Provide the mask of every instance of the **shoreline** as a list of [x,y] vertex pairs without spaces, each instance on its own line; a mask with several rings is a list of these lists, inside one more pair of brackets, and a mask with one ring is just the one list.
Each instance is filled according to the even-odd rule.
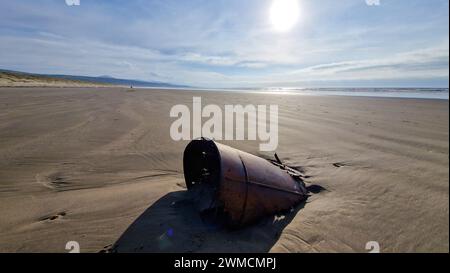
[[[351,97],[374,98],[403,99],[445,100],[449,100],[448,88],[445,95],[439,97],[425,97],[426,93],[422,96],[399,96],[393,95],[391,96],[379,94],[365,94],[365,92],[349,91],[353,94],[340,94],[324,93],[320,94],[321,91],[300,93],[303,91],[298,91],[286,92],[250,90],[231,89],[229,90],[224,89],[204,88],[173,88],[169,87],[165,88],[157,87],[135,87],[131,88],[128,86],[121,86],[117,85],[105,86],[100,85],[98,86],[0,86],[0,89],[17,88],[17,89],[24,88],[49,88],[53,89],[66,88],[72,88],[83,89],[88,88],[109,89],[107,88],[116,89],[129,89],[145,91],[145,90],[152,91],[157,90],[187,92],[222,92],[232,94],[251,94],[274,95],[310,96],[315,96],[320,97],[324,96],[329,97]],[[425,89],[435,90],[437,88],[420,88]],[[403,91],[397,93],[391,92],[401,95]],[[401,90],[406,88],[397,88]],[[439,92],[445,92],[444,90]],[[418,94],[417,92],[413,94]]]

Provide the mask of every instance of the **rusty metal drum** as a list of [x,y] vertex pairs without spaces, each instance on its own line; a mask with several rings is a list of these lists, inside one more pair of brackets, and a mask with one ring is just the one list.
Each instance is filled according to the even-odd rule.
[[230,147],[205,138],[192,140],[185,149],[183,159],[183,165],[186,184],[188,191],[192,193],[194,201],[201,213],[218,214],[226,219],[226,224],[239,226],[254,222],[264,216],[270,215],[291,208],[308,197],[308,193],[306,187],[296,171],[288,167]]

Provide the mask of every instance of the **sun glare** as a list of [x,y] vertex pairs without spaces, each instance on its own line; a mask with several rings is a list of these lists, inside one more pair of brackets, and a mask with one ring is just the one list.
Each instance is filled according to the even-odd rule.
[[299,9],[298,0],[273,0],[270,10],[270,19],[274,29],[280,32],[286,32],[290,30],[297,23],[299,15]]

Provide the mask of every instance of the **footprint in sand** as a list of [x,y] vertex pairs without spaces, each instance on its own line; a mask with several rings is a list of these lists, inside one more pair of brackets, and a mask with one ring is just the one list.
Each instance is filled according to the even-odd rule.
[[40,218],[39,221],[53,221],[61,218],[65,216],[66,216],[66,212],[63,211],[63,212],[58,213],[54,215],[46,216]]
[[333,163],[332,165],[337,168],[343,167],[346,166],[350,166],[350,165],[349,163],[341,162],[335,162],[337,163]]
[[114,249],[113,244],[109,244],[109,245],[102,247],[104,248],[97,253],[110,253],[114,252]]
[[68,177],[62,173],[58,171],[57,172],[47,173],[48,174],[42,173],[40,173],[36,174],[36,181],[42,185],[50,189],[56,190],[60,190],[64,188],[65,187],[69,186]]

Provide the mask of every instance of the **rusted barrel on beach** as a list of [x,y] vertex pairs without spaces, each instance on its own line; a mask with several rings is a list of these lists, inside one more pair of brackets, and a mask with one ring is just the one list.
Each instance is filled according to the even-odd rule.
[[276,162],[271,162],[267,160],[222,144],[217,143],[209,139],[201,138],[190,142],[184,151],[183,164],[186,184],[188,191],[192,193],[193,199],[201,213],[212,215],[219,214],[222,219],[226,219],[226,224],[234,226],[244,225],[255,221],[264,216],[273,214],[291,208],[307,197],[307,190],[301,178],[301,174],[295,170]]

